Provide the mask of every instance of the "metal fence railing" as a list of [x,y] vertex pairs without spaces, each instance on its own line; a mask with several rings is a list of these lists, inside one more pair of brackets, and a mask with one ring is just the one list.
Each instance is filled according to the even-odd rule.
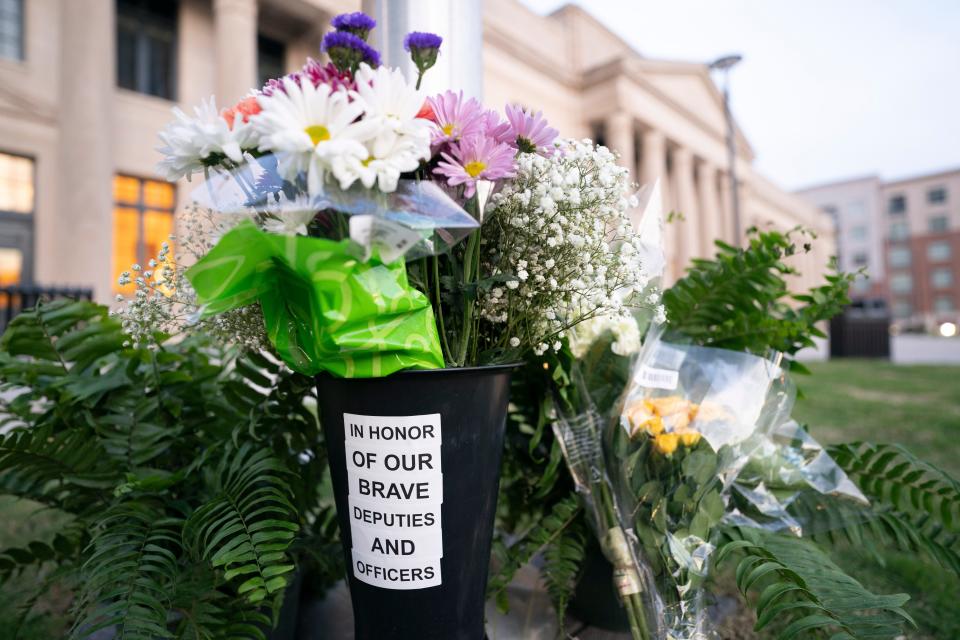
[[38,301],[59,298],[68,298],[80,300],[93,300],[93,291],[89,288],[49,287],[31,285],[0,286],[0,334],[4,331],[12,319],[23,310],[34,307]]

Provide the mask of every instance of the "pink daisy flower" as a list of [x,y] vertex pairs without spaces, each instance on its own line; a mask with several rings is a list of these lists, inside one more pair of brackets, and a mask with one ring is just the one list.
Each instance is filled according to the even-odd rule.
[[505,112],[509,125],[509,132],[500,140],[512,146],[520,152],[546,154],[550,152],[553,143],[559,133],[556,129],[550,127],[540,111],[533,113],[518,105],[505,105]]
[[515,176],[515,149],[486,136],[476,135],[465,138],[450,146],[449,151],[440,153],[442,158],[434,172],[446,177],[448,186],[465,185],[464,197],[469,198],[475,193],[477,180],[495,180]]
[[494,139],[498,142],[503,142],[510,144],[509,139],[511,139],[511,132],[512,128],[509,122],[502,120],[498,112],[491,109],[484,112],[484,127],[485,135]]
[[463,92],[455,93],[452,90],[427,99],[428,103],[432,110],[436,127],[433,133],[432,143],[436,145],[446,142],[453,142],[471,136],[483,134],[485,124],[484,111],[479,101],[474,98],[464,100]]

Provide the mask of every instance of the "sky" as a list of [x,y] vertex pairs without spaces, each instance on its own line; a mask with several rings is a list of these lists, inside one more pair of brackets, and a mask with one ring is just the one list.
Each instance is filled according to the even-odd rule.
[[[740,53],[744,60],[731,71],[731,101],[734,114],[756,153],[755,167],[782,186],[791,189],[874,173],[887,180],[960,166],[960,0],[582,0],[579,4],[647,57],[706,62],[729,53]],[[565,3],[557,0],[522,0],[533,10],[545,14]]]

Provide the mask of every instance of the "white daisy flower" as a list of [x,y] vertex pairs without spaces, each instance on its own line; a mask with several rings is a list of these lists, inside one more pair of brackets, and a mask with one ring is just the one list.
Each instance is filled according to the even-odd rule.
[[407,144],[419,146],[424,158],[429,157],[429,148],[431,125],[428,120],[416,117],[424,103],[425,95],[409,83],[400,69],[383,66],[374,69],[362,63],[356,75],[357,92],[363,99],[365,106],[364,120],[376,125],[377,132],[373,139],[371,148],[374,156],[382,158],[399,149],[406,149]]
[[216,107],[215,99],[211,96],[209,100],[203,101],[194,109],[196,117],[190,117],[177,107],[173,109],[175,119],[166,125],[158,135],[163,145],[156,149],[165,156],[157,166],[157,172],[167,180],[174,181],[201,171],[211,163],[215,163],[218,155],[237,163],[243,160],[240,138],[232,132],[227,122],[219,113]]
[[300,173],[306,172],[308,190],[311,195],[322,192],[325,173],[332,168],[332,161],[336,158],[354,157],[362,161],[368,157],[368,151],[362,142],[370,138],[375,126],[364,120],[356,121],[364,111],[365,105],[358,95],[340,91],[330,92],[329,86],[304,82],[301,86],[286,77],[283,81],[285,91],[274,92],[271,96],[261,98],[262,111],[250,119],[259,136],[261,151],[274,151],[277,155],[279,170],[285,178],[292,180]]

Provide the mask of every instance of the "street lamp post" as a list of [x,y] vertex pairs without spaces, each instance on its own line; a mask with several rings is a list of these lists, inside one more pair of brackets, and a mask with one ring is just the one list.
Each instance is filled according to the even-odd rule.
[[740,246],[742,233],[738,181],[736,173],[736,143],[735,126],[730,105],[730,96],[729,70],[742,60],[742,55],[734,54],[721,57],[709,64],[710,70],[718,70],[723,72],[723,100],[726,125],[726,139],[728,155],[728,170],[731,194],[734,235],[734,246]]

